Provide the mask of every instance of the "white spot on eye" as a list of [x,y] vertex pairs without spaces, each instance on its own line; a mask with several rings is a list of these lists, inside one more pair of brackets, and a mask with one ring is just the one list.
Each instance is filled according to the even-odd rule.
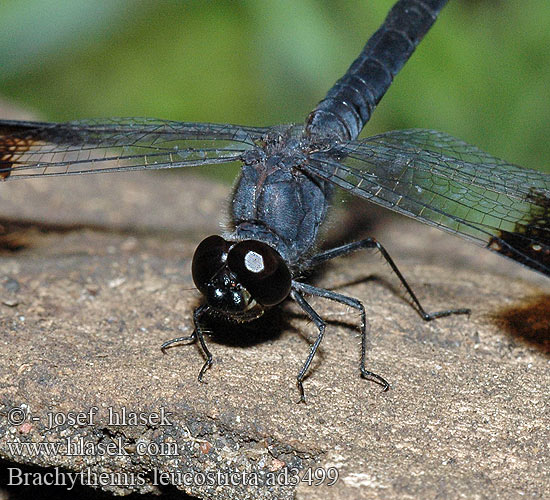
[[262,256],[256,252],[252,251],[248,251],[246,255],[244,261],[246,269],[250,271],[255,273],[259,273],[263,271],[265,266],[264,265],[264,261]]

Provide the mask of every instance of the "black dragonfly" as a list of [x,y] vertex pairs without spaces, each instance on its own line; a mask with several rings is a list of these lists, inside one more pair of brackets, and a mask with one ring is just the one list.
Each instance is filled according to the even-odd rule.
[[269,127],[255,127],[179,122],[136,118],[49,123],[0,121],[0,176],[3,180],[135,170],[149,170],[242,162],[242,171],[231,202],[232,230],[222,236],[209,236],[198,245],[192,261],[192,277],[206,300],[194,312],[193,335],[165,341],[163,349],[177,342],[198,341],[206,358],[198,377],[200,382],[213,359],[204,339],[207,315],[218,315],[241,323],[257,319],[266,309],[293,298],[318,327],[318,335],[296,379],[302,401],[306,401],[302,381],[323,338],[326,324],[303,296],[320,296],[359,310],[361,318],[361,375],[388,388],[387,380],[365,368],[367,327],[364,306],[359,300],[328,290],[315,287],[300,280],[305,271],[333,258],[369,247],[378,250],[399,278],[423,320],[470,312],[466,309],[452,309],[428,314],[383,246],[372,237],[315,254],[319,231],[336,187],[390,209],[464,237],[542,273],[550,276],[550,175],[514,166],[444,133],[431,130],[397,130],[364,139],[356,139],[392,81],[436,19],[447,0],[399,0],[348,70],[307,118],[305,125],[280,125]]

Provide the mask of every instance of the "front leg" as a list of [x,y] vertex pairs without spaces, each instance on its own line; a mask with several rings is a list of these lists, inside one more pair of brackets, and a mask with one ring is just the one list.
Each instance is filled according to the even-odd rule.
[[200,320],[204,313],[208,310],[208,306],[205,304],[195,309],[193,317],[195,328],[191,336],[174,338],[163,343],[160,349],[165,353],[166,353],[165,349],[173,344],[188,341],[195,341],[198,339],[206,359],[198,375],[198,381],[203,383],[203,377],[205,372],[213,364],[213,357],[206,344],[204,338],[204,329]]
[[290,295],[300,306],[312,320],[315,324],[319,331],[317,339],[311,347],[310,352],[304,364],[297,377],[297,383],[300,394],[300,402],[305,403],[306,401],[305,394],[303,386],[303,382],[305,375],[308,370],[322,340],[324,335],[326,324],[318,314],[296,289],[293,289]]
[[[390,387],[389,383],[381,376],[366,369],[365,364],[367,345],[367,329],[365,308],[359,300],[325,289],[315,287],[311,285],[299,282],[293,281],[292,285],[293,289],[291,295],[314,322],[319,329],[319,335],[316,341],[313,345],[305,364],[298,376],[299,387],[303,396],[303,387],[301,383],[306,372],[310,365],[314,355],[317,350],[322,339],[326,324],[307,302],[299,292],[303,292],[310,295],[317,296],[338,302],[347,305],[360,311],[361,317],[361,356],[360,369],[362,377],[375,382],[382,386],[384,392]],[[301,397],[301,401],[305,402],[305,398]]]

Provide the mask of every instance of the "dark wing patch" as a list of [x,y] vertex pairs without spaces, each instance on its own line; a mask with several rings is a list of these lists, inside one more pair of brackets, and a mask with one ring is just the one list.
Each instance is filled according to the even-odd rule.
[[548,256],[550,237],[550,175],[509,164],[478,149],[443,133],[429,130],[403,130],[390,132],[367,139],[338,144],[327,150],[309,154],[309,162],[302,167],[312,174],[327,180],[358,196],[444,230],[463,236],[549,276],[550,264]]
[[531,203],[531,210],[522,221],[517,223],[514,232],[500,231],[497,237],[491,238],[488,245],[490,249],[515,260],[525,265],[533,267],[532,263],[540,263],[545,268],[550,268],[550,194],[533,189],[528,198]]
[[267,132],[267,128],[244,127],[225,125],[190,123],[135,118],[131,119],[92,120],[61,123],[51,123],[0,121],[0,178],[7,180],[26,177],[72,175],[76,174],[135,170],[148,170],[233,162],[239,160],[243,153],[255,147],[255,142]]
[[18,160],[34,146],[39,146],[40,142],[27,134],[25,130],[16,126],[8,127],[0,127],[0,178],[3,180],[10,176],[13,169],[18,168]]

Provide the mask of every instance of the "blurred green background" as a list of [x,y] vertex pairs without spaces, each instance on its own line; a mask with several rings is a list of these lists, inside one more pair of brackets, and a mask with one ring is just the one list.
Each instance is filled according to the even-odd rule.
[[[347,68],[388,12],[394,0],[253,0],[231,1],[125,0],[1,0],[0,13],[0,99],[30,111],[45,120],[68,120],[89,117],[146,116],[187,121],[206,121],[261,125],[301,121]],[[438,129],[464,139],[497,156],[531,168],[550,170],[550,4],[549,0],[450,0],[436,24],[393,84],[363,133],[370,135],[390,129],[417,127]]]

